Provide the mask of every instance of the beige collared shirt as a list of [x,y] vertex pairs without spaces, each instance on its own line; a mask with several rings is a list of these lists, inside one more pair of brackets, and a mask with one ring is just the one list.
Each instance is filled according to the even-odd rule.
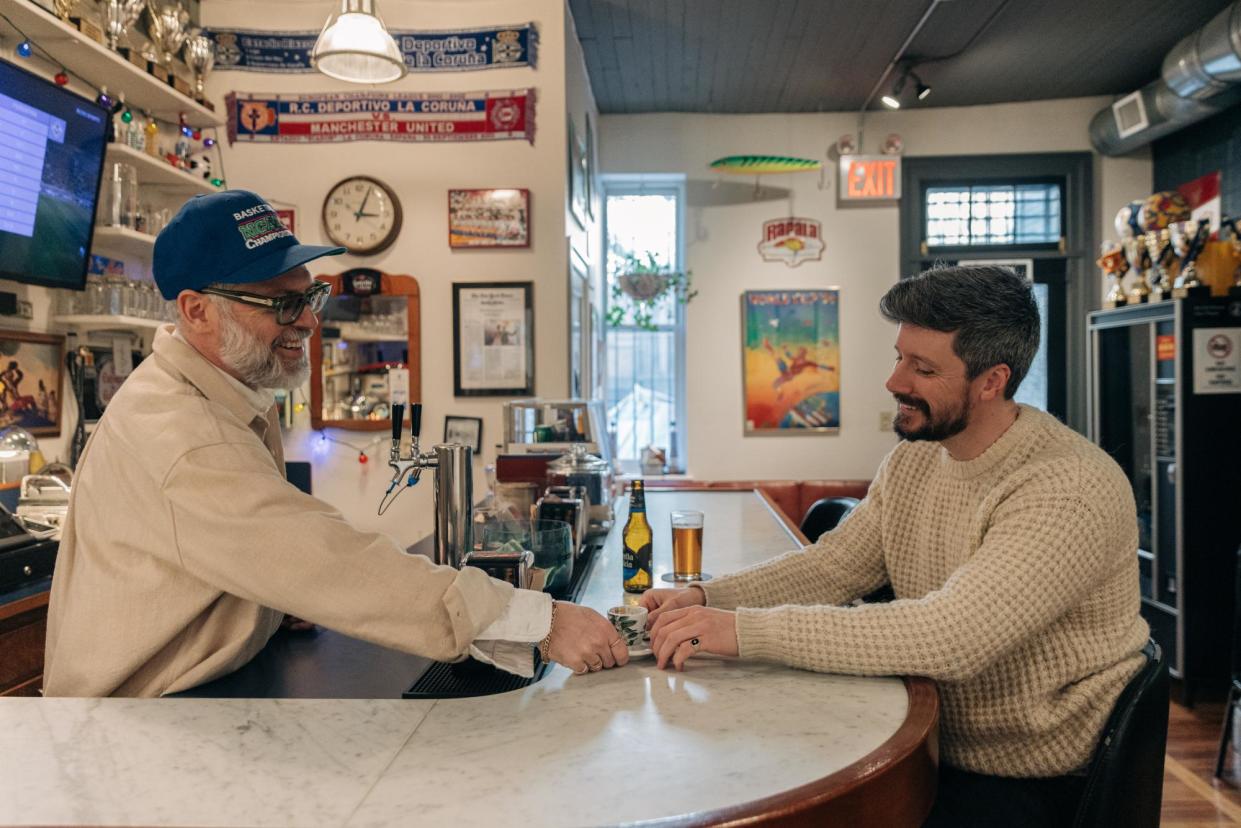
[[383,534],[357,530],[334,508],[286,482],[281,440],[270,393],[250,389],[211,364],[167,326],[156,333],[153,355],[136,368],[112,400],[78,463],[53,581],[49,609],[44,686],[48,696],[156,696],[187,689],[238,669],[262,648],[286,612],[352,636],[440,660],[458,660],[470,652],[514,672],[530,673],[530,643],[545,636],[550,625],[550,598],[491,579],[478,569],[442,567],[402,550]]

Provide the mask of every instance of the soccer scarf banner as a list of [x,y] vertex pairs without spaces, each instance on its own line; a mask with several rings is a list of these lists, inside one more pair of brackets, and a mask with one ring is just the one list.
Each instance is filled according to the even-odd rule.
[[[538,31],[533,22],[519,25],[448,31],[391,31],[409,72],[455,71],[528,66],[536,67]],[[215,43],[215,69],[280,73],[307,73],[315,71],[310,62],[310,54],[319,35],[319,31],[268,31],[221,29],[206,29],[203,33]]]
[[265,143],[299,143],[368,140],[432,142],[524,139],[533,144],[535,123],[535,89],[454,93],[403,93],[357,92],[275,95],[227,94],[229,144],[239,141]]

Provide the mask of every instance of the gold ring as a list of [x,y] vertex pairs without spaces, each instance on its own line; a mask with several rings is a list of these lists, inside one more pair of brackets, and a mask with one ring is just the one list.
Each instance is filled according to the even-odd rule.
[[609,647],[612,647],[619,643],[621,643],[621,640],[622,639],[618,638],[609,643]]

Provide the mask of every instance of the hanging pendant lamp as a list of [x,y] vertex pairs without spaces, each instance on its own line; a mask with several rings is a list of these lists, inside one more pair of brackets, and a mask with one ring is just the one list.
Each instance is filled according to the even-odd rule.
[[375,11],[375,0],[341,0],[340,10],[330,15],[312,50],[311,63],[319,71],[332,78],[355,83],[383,83],[400,79],[407,71],[400,50]]

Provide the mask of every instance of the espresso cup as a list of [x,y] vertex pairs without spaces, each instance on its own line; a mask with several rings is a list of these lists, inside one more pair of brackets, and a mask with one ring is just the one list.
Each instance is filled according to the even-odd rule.
[[648,612],[644,606],[615,606],[607,611],[608,618],[628,648],[632,648],[642,644],[645,634],[645,630]]

